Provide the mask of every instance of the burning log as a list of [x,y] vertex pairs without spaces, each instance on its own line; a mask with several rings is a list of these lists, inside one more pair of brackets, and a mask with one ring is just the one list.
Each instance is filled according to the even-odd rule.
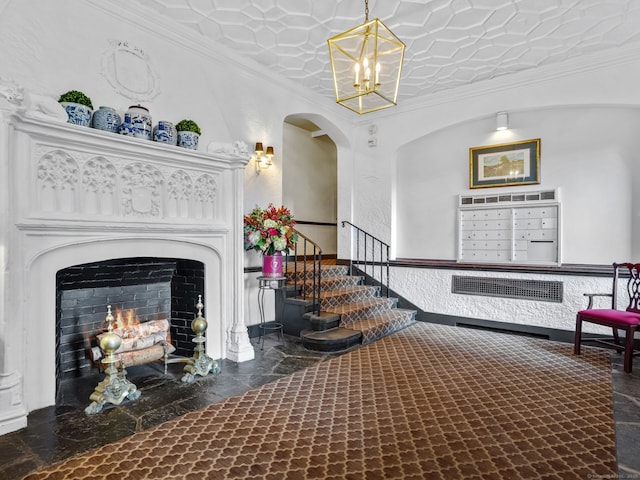
[[[161,320],[154,320],[142,323],[120,327],[113,330],[113,332],[119,335],[123,340],[127,339],[152,335],[159,332],[169,332],[169,322],[166,318]],[[99,341],[100,336],[105,334],[101,334],[97,336]]]
[[[118,354],[122,352],[147,348],[153,345],[165,342],[170,342],[169,332],[164,331],[162,332],[158,332],[150,335],[139,337],[132,337],[123,339],[122,343],[115,353]],[[99,349],[99,347],[93,347],[92,350]],[[98,340],[102,337],[99,335]],[[100,358],[92,358],[96,360]]]
[[163,343],[151,346],[151,347],[138,350],[134,350],[121,353],[119,357],[124,367],[139,365],[147,363],[161,359],[175,351],[175,347],[171,344]]
[[[169,321],[165,319],[163,320],[156,320],[120,328],[112,330],[122,339],[121,345],[114,353],[119,355],[123,364],[129,366],[142,364],[163,358],[166,355],[174,352],[175,348],[170,342]],[[91,348],[89,353],[92,361],[97,362],[104,357],[104,353],[100,347],[96,346]],[[97,335],[98,344],[107,332]]]

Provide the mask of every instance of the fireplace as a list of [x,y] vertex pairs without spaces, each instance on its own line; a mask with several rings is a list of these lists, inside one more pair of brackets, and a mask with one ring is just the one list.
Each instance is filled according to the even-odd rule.
[[171,343],[175,348],[175,355],[189,358],[193,356],[193,333],[191,323],[195,314],[198,297],[204,290],[204,265],[195,260],[143,257],[117,259],[68,267],[56,273],[56,372],[57,386],[61,380],[93,375],[98,369],[90,350],[97,347],[97,335],[104,332],[107,306],[111,306],[114,313],[125,324],[164,320],[168,320]]
[[[74,353],[70,354],[75,369],[66,371],[69,363],[57,358],[59,311],[77,289],[62,285],[78,267],[99,264],[116,265],[124,259],[157,259],[161,262],[176,262],[176,269],[197,266],[201,272],[200,285],[189,285],[193,290],[202,289],[205,316],[208,322],[206,352],[213,359],[227,358],[239,362],[252,359],[254,354],[244,323],[242,220],[242,189],[244,168],[249,158],[246,153],[235,151],[204,153],[63,123],[34,112],[25,111],[19,89],[12,98],[0,95],[0,265],[3,274],[0,278],[0,435],[26,426],[28,412],[55,404],[56,384],[62,375],[75,375],[85,367]],[[196,313],[190,297],[181,305],[171,292],[171,311],[181,310],[190,321]],[[96,321],[104,322],[105,311],[96,314]],[[174,277],[170,289],[183,289],[186,285],[178,287]],[[167,308],[164,300],[156,308]],[[106,284],[97,288],[114,287]]]

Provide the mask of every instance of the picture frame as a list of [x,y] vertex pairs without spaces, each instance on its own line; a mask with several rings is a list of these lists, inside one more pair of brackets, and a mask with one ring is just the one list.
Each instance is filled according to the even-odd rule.
[[515,142],[488,146],[475,147],[469,148],[470,170],[470,188],[481,188],[536,184],[540,184],[540,148],[541,142],[539,138]]

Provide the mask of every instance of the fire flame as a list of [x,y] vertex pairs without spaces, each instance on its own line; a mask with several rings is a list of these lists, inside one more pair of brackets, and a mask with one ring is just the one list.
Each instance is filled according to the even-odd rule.
[[129,330],[137,326],[141,323],[138,316],[135,314],[134,310],[130,309],[123,312],[120,308],[116,308],[116,312],[114,326],[115,330]]

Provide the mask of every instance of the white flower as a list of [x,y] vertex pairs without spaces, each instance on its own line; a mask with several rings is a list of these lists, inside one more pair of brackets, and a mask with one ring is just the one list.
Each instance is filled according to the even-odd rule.
[[278,237],[273,240],[274,248],[278,251],[286,250],[287,242],[285,237]]
[[252,231],[248,236],[248,240],[250,244],[250,245],[255,246],[258,242],[260,239],[260,232],[258,231]]

